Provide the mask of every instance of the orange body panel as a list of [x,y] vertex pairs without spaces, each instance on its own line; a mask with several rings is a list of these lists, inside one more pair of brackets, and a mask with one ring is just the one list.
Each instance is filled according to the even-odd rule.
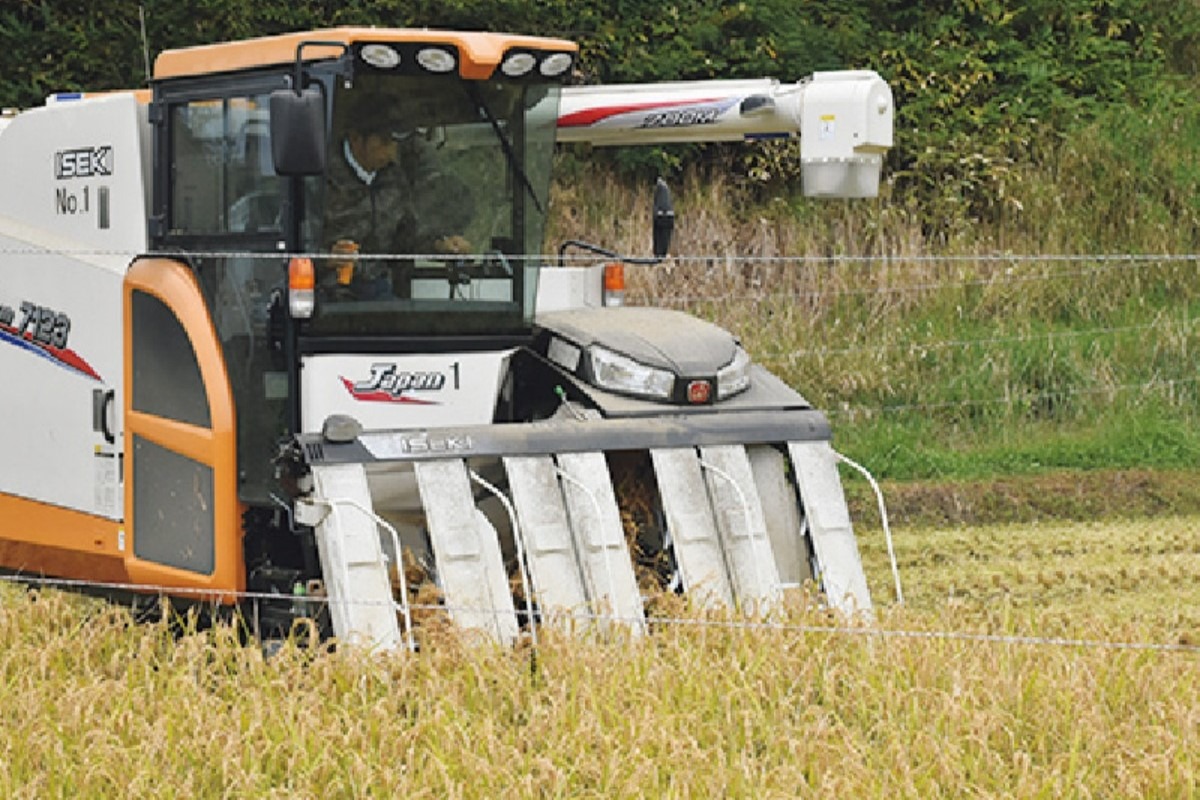
[[[209,598],[232,602],[236,593],[245,590],[245,571],[242,545],[241,510],[236,491],[236,432],[234,404],[221,349],[199,287],[191,271],[180,263],[165,259],[143,259],[135,263],[126,275],[124,295],[124,356],[126,365],[124,390],[125,448],[125,504],[129,536],[126,566],[131,581],[142,584],[182,588]],[[136,487],[133,483],[133,440],[136,435],[213,468],[214,547],[215,567],[211,575],[203,575],[139,559],[133,555],[137,539],[137,520],[134,512]],[[212,428],[207,429],[138,412],[131,408],[133,394],[131,308],[134,290],[155,296],[174,311],[195,351],[209,404]]]
[[123,524],[119,522],[14,496],[0,494],[0,563],[5,569],[31,575],[48,575],[73,579],[123,583],[128,581],[124,554],[121,550]]
[[[459,53],[461,77],[469,79],[486,79],[493,73],[504,52],[514,47],[556,51],[577,52],[576,43],[567,40],[497,33],[356,27],[339,28],[292,33],[249,40],[165,51],[156,58],[153,77],[157,80],[192,75],[200,75],[291,63],[295,60],[297,44],[307,41],[331,41],[348,45],[359,42],[444,44],[454,46]],[[305,61],[337,57],[342,49],[335,47],[311,47],[304,50]]]

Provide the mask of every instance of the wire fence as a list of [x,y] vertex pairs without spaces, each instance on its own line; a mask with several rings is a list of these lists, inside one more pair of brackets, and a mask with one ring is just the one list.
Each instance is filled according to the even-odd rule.
[[784,377],[832,415],[851,420],[902,414],[963,411],[956,420],[981,409],[1009,407],[1013,415],[1040,414],[1049,405],[1085,400],[1092,409],[1121,400],[1164,398],[1168,403],[1194,405],[1198,396],[1186,353],[1199,344],[1200,285],[1193,280],[1197,254],[1096,254],[1070,255],[1007,254],[944,256],[754,258],[681,257],[664,267],[642,268],[632,281],[631,303],[688,310],[744,335],[756,360]]
[[[959,418],[987,408],[1014,414],[1041,413],[1048,405],[1087,399],[1093,409],[1099,404],[1156,397],[1175,404],[1200,402],[1195,378],[1185,371],[1187,349],[1199,346],[1200,287],[1188,289],[1199,254],[1141,253],[1027,254],[1022,253],[762,256],[727,254],[677,254],[661,265],[630,267],[629,304],[679,308],[695,312],[754,340],[753,356],[834,416],[850,421],[895,415],[934,412]],[[1040,306],[1036,297],[1013,311],[1000,330],[981,332],[977,323],[981,304],[1018,303],[1031,286],[1057,286],[1062,296]],[[1073,292],[1113,278],[1123,282],[1107,300],[1111,308],[1091,310],[1068,322]],[[151,252],[144,255],[171,258],[224,258],[282,260],[292,255],[344,259],[343,254],[230,251]],[[121,250],[22,247],[0,249],[0,256],[51,256],[132,258],[137,254]],[[566,254],[557,258],[570,266],[591,266],[610,260],[590,254]],[[1100,346],[1127,351],[1093,370],[1088,361]],[[957,380],[952,374],[983,366],[993,371],[986,380]],[[922,310],[925,302],[957,304],[932,321]],[[460,256],[383,254],[371,258],[452,260]],[[1138,292],[1168,293],[1147,307],[1137,307]],[[781,323],[763,323],[765,316],[788,314],[791,306],[803,309]],[[514,264],[550,261],[554,256],[505,257]],[[1166,346],[1178,355],[1161,367],[1156,356]],[[900,297],[910,298],[896,308],[887,302]]]
[[[1200,345],[1200,288],[1187,289],[1200,254],[1140,253],[1026,254],[1021,253],[761,256],[730,254],[677,254],[661,265],[630,267],[629,303],[686,309],[754,339],[753,356],[834,416],[851,421],[900,414],[928,413],[968,415],[983,409],[1007,410],[1016,415],[1040,412],[1051,404],[1089,399],[1091,405],[1156,397],[1175,404],[1200,402],[1195,378],[1185,371],[1187,349]],[[1037,297],[1014,309],[1001,330],[978,331],[979,304],[1018,303],[1033,285],[1059,287],[1060,296],[1039,308]],[[1117,287],[1107,309],[1093,309],[1068,322],[1072,292],[1112,278],[1134,281]],[[143,255],[182,259],[223,258],[282,260],[290,256],[345,259],[343,254],[230,251],[155,251]],[[0,256],[49,256],[133,258],[137,254],[120,249],[0,248]],[[610,260],[590,254],[569,254],[556,257],[569,266],[590,266]],[[1100,346],[1127,352],[1089,371],[1089,359]],[[982,366],[992,369],[987,380],[952,380],[952,373]],[[922,302],[957,303],[932,324]],[[382,254],[370,258],[452,260],[461,256]],[[1148,307],[1137,307],[1138,292],[1167,292]],[[513,264],[550,261],[554,256],[505,257]],[[763,323],[766,316],[788,314],[791,306],[803,309],[781,323]],[[1165,368],[1156,363],[1164,346],[1179,354]],[[908,296],[897,309],[887,301]],[[946,353],[941,364],[927,363]],[[1163,286],[1162,269],[1171,273]],[[1064,358],[1063,347],[1076,349]],[[962,300],[972,294],[975,306]]]
[[[1156,353],[1169,344],[1176,363],[1184,365],[1200,341],[1195,321],[1200,310],[1200,287],[1185,289],[1200,254],[993,254],[950,256],[844,256],[767,257],[689,254],[673,256],[666,264],[631,269],[630,303],[688,309],[735,330],[748,326],[765,312],[796,305],[812,318],[814,310],[860,320],[858,329],[828,324],[828,337],[813,337],[791,347],[764,347],[754,354],[766,366],[785,370],[857,359],[875,364],[907,362],[947,354],[988,362],[1016,348],[1035,348],[1060,360],[1063,348],[1123,345],[1134,354],[1124,361],[1147,370],[1131,374],[1111,373],[1096,381],[1085,372],[1041,390],[1034,385],[988,395],[913,400],[896,397],[880,403],[878,391],[865,400],[853,393],[824,392],[826,413],[845,421],[891,415],[1036,405],[1084,398],[1102,407],[1122,397],[1159,396],[1195,404],[1200,375],[1170,374],[1156,362]],[[903,639],[940,639],[999,645],[1136,650],[1195,654],[1200,646],[1165,642],[1114,641],[953,631],[891,630],[870,626],[815,626],[747,620],[721,620],[652,616],[643,622],[653,626],[688,626]],[[1012,329],[980,333],[969,304],[959,317],[963,325],[925,328],[910,323],[925,299],[1023,302],[1025,293],[1055,285],[1063,295],[1050,310],[1029,301],[1027,317],[1010,320]],[[1063,322],[1071,303],[1071,288],[1106,280],[1120,284],[1108,307]],[[50,588],[189,594],[166,587],[14,576],[2,580]],[[0,256],[64,255],[85,258],[127,259],[137,254],[116,250],[49,250],[42,248],[0,248]],[[328,259],[329,253],[292,254],[227,251],[144,254],[172,258],[240,258],[279,260],[292,255]],[[897,329],[909,326],[903,337],[883,338],[870,317],[882,307]],[[595,613],[571,614],[573,622],[644,623]],[[235,597],[241,603],[280,603],[280,596],[242,592]],[[566,256],[567,266],[591,266],[602,262],[591,256]],[[444,605],[409,604],[409,610],[454,613]],[[1154,304],[1138,305],[1138,292],[1158,292]],[[413,254],[390,254],[384,259],[412,259]],[[306,603],[329,603],[328,598],[305,598]],[[416,256],[444,262],[447,255]]]
[[[1194,264],[1200,261],[1200,253],[1136,253],[1024,254],[1016,253],[855,255],[847,254],[771,256],[730,252],[717,254],[709,253],[671,254],[655,264],[634,267],[654,270],[668,268],[673,265],[734,266],[745,264],[784,265],[797,267],[819,265],[846,265],[872,269],[898,265],[966,265],[1093,264],[1108,269],[1133,269],[1160,264]],[[326,251],[287,252],[238,249],[200,249],[136,250],[124,248],[67,247],[29,245],[0,247],[0,255],[67,256],[111,256],[129,259],[140,257],[176,258],[183,257],[233,257],[275,260],[299,257],[374,259],[379,258],[405,259],[418,258],[453,260],[487,254],[401,253],[346,254]],[[610,263],[623,257],[572,253],[562,254],[506,255],[513,261],[549,265],[561,259],[569,264],[588,265]]]

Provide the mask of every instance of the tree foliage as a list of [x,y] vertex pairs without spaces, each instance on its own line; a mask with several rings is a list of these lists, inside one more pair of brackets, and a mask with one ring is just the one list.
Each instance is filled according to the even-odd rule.
[[1179,53],[1194,52],[1200,30],[1200,9],[1194,4],[1178,4],[1165,0],[990,0],[928,2],[918,7],[892,0],[881,5],[896,8],[875,64],[896,92],[898,136],[907,143],[893,154],[892,167],[901,193],[920,199],[930,213],[953,214],[957,206],[967,206],[966,220],[992,218],[1013,200],[1012,185],[1019,181],[1024,166],[1048,155],[1057,145],[1110,108],[1146,105],[1180,86]]
[[[994,218],[1013,203],[1023,169],[1114,106],[1160,105],[1163,96],[1190,97],[1200,55],[1200,5],[1176,0],[935,0],[917,4],[900,0],[316,0],[305,3],[232,0],[8,0],[0,11],[0,106],[30,106],[54,91],[135,87],[148,82],[139,13],[144,11],[149,55],[168,48],[343,24],[510,30],[571,38],[581,42],[580,82],[609,82],[771,76],[793,81],[817,69],[866,68],[878,70],[893,87],[897,103],[896,146],[889,157],[892,199],[920,205],[931,218],[952,217],[969,222]],[[748,180],[775,184],[795,180],[798,167],[785,149],[765,147],[737,158]],[[672,163],[671,151],[659,151],[658,167]],[[729,154],[710,148],[707,157],[731,161]]]

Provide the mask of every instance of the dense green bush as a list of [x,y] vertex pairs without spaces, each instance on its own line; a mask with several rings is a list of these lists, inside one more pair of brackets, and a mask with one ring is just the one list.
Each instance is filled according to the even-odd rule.
[[[53,91],[140,86],[147,80],[138,13],[144,8],[150,55],[166,48],[329,25],[367,24],[512,30],[573,38],[582,44],[580,81],[607,82],[771,75],[792,81],[816,69],[869,68],[878,70],[892,85],[898,106],[896,146],[889,158],[890,201],[913,209],[930,234],[943,235],[1019,212],[1024,204],[1022,180],[1029,167],[1057,157],[1059,145],[1115,107],[1193,103],[1192,83],[1200,56],[1200,5],[1176,0],[939,0],[918,4],[902,0],[336,0],[297,2],[226,0],[112,0],[101,4],[75,0],[14,0],[0,9],[0,106],[29,106]],[[796,185],[798,165],[786,145],[737,152],[711,147],[703,156],[725,170],[732,162],[748,180],[778,195]],[[662,150],[632,163],[669,169],[697,151]]]
[[972,2],[925,3],[918,9],[897,2],[876,66],[896,92],[900,144],[892,158],[893,176],[899,196],[917,200],[929,220],[955,218],[966,224],[994,220],[1020,199],[1015,186],[1030,163],[1044,163],[1067,137],[1084,128],[1107,110],[1149,103],[1173,93],[1183,77],[1178,72],[1184,53],[1194,53],[1200,26],[1200,11],[1196,5],[1155,0],[976,0]]

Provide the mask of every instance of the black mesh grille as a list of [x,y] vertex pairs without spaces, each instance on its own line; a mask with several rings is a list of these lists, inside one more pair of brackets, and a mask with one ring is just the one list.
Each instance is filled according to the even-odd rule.
[[215,565],[213,476],[211,468],[135,435],[133,446],[133,475],[136,488],[133,521],[133,549],[137,558],[202,574],[211,574]]
[[133,333],[132,366],[134,375],[132,403],[134,410],[206,428],[211,427],[210,412],[198,362],[187,334],[171,310],[160,299],[142,291],[134,291],[132,299],[132,319]]

